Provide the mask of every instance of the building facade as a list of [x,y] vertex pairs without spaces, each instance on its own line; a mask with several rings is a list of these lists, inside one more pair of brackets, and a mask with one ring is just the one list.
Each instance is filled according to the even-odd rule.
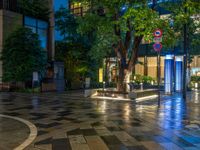
[[[38,34],[39,38],[41,42],[41,45],[47,52],[49,62],[54,60],[55,47],[54,40],[54,2],[53,0],[49,0],[49,8],[50,12],[49,21],[47,20],[42,20],[31,16],[27,16],[20,12],[19,8],[19,4],[17,0],[0,0],[0,52],[1,52],[3,48],[3,44],[8,35],[14,31],[17,27],[22,26],[32,29],[33,32]],[[2,62],[0,62],[0,82],[2,82],[3,71]]]

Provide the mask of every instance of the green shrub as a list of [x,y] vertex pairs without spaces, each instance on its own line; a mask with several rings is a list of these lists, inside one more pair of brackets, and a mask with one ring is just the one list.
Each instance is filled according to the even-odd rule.
[[132,79],[133,81],[138,84],[142,83],[149,84],[153,81],[155,80],[153,78],[149,76],[145,76],[138,74],[134,75],[133,74]]
[[3,50],[1,54],[1,60],[3,63],[3,81],[8,82],[23,82],[30,81],[32,78],[32,73],[36,71],[42,74],[45,70],[47,62],[47,53],[41,46],[41,44],[37,34],[33,33],[31,29],[23,27],[20,27],[10,34],[8,38],[5,40]]
[[16,90],[15,92],[26,93],[40,93],[40,87],[36,87],[38,88],[25,88]]
[[200,82],[200,76],[191,76],[191,82]]
[[154,81],[152,77],[148,76],[143,76],[143,83],[150,84],[151,84],[152,81]]

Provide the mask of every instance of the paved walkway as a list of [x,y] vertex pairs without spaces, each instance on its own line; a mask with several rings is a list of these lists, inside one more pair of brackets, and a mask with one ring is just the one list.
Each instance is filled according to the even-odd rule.
[[162,97],[162,102],[160,108],[157,107],[157,99],[135,103],[130,101],[118,101],[90,99],[83,98],[83,93],[69,92],[71,93],[59,94],[48,93],[37,95],[14,93],[0,93],[0,114],[14,116],[25,119],[35,124],[38,130],[38,135],[33,144],[28,147],[27,150],[109,150],[160,150],[164,149],[171,150],[179,150],[183,149],[188,150],[200,150],[200,97],[198,92],[189,94],[186,102],[178,95],[172,97],[166,96]]
[[0,150],[9,150],[13,149],[17,147],[21,144],[28,138],[29,132],[29,128],[24,124],[16,120],[0,116]]

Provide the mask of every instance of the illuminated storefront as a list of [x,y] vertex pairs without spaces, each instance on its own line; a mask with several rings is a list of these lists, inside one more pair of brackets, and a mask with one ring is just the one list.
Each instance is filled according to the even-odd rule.
[[84,4],[76,2],[72,3],[70,3],[70,9],[72,13],[76,16],[84,16],[85,12],[88,10],[89,6],[88,4]]

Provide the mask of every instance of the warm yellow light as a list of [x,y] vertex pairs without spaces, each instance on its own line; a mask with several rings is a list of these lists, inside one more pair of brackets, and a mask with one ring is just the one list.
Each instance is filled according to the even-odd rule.
[[99,82],[103,82],[103,68],[99,68]]

